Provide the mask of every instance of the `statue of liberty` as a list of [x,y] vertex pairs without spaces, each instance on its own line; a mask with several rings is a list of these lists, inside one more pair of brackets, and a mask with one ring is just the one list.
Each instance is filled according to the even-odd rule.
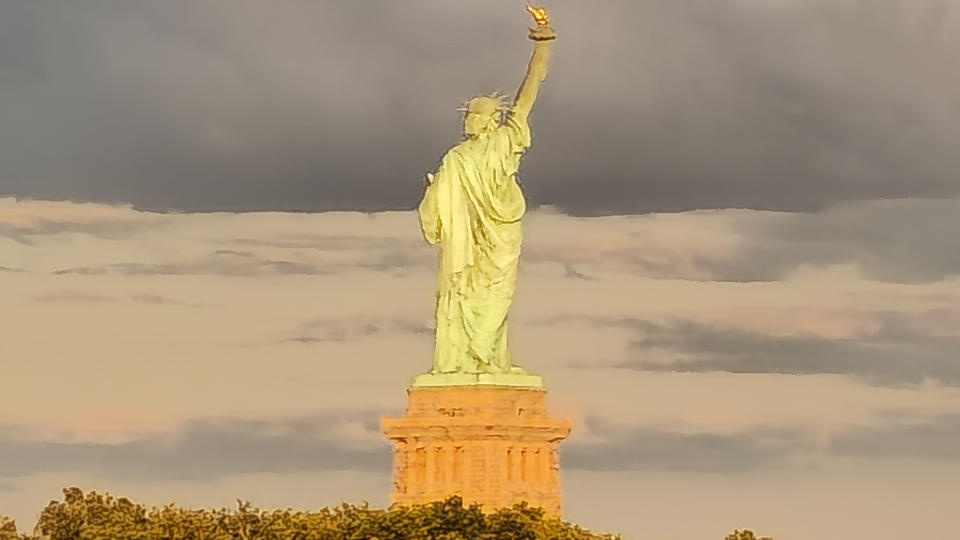
[[464,106],[464,139],[446,153],[435,173],[427,173],[427,187],[417,210],[426,242],[440,247],[436,296],[436,337],[433,365],[431,373],[417,378],[453,381],[456,375],[486,375],[493,381],[536,379],[512,363],[508,343],[507,313],[514,295],[521,244],[521,221],[526,209],[524,197],[516,178],[520,159],[532,142],[528,119],[541,83],[546,77],[549,52],[557,33],[549,26],[545,9],[527,6],[536,23],[528,35],[535,44],[526,74],[511,106],[497,94],[475,96]]

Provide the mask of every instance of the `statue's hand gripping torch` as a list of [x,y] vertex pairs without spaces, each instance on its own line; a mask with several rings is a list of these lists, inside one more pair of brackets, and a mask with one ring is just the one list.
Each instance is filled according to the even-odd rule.
[[556,39],[556,32],[549,24],[549,18],[546,9],[541,6],[534,6],[527,3],[526,9],[534,19],[535,27],[530,28],[529,39],[536,41],[547,41]]

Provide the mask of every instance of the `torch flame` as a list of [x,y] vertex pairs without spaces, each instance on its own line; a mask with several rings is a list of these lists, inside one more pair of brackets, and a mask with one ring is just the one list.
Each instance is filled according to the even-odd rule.
[[540,6],[534,6],[527,3],[526,9],[533,17],[535,21],[538,26],[546,26],[549,22],[547,12],[545,8]]

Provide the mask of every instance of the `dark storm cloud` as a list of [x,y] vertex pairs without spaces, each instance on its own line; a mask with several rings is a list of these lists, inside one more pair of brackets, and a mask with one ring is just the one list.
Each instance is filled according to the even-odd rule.
[[813,444],[806,434],[798,432],[766,430],[760,429],[751,432],[728,434],[708,433],[683,433],[643,427],[618,429],[605,425],[599,418],[587,418],[587,428],[601,439],[596,442],[578,443],[573,439],[561,448],[562,468],[576,470],[655,470],[724,473],[737,473],[783,465],[792,455],[813,450]]
[[134,302],[157,305],[169,305],[185,307],[204,307],[204,305],[199,303],[187,302],[164,296],[150,293],[138,293],[130,295],[130,297]]
[[[409,246],[410,242],[404,242],[396,238],[386,238],[346,234],[344,235],[304,235],[290,236],[278,239],[268,238],[239,238],[228,240],[228,243],[247,247],[293,249],[307,249],[319,251],[384,250],[401,243]],[[218,250],[218,253],[228,253],[241,255],[250,253],[228,250]],[[418,243],[411,247],[420,248],[422,243]]]
[[725,259],[698,259],[698,266],[716,279],[734,281],[781,280],[802,265],[856,264],[863,276],[874,280],[907,283],[932,282],[960,274],[960,235],[954,233],[960,225],[960,199],[949,200],[892,200],[846,205],[816,214],[792,214],[749,216],[737,226],[742,240],[738,248]]
[[67,290],[65,291],[54,291],[35,297],[35,300],[43,302],[78,302],[82,303],[91,302],[103,302],[114,301],[115,298],[90,292],[74,290]]
[[[887,313],[863,313],[862,318],[877,323],[877,329],[846,338],[832,338],[809,334],[770,335],[732,327],[723,327],[683,320],[663,324],[640,319],[566,316],[534,321],[534,324],[559,324],[584,323],[596,326],[626,328],[636,333],[636,339],[628,344],[627,359],[616,368],[663,372],[709,372],[786,374],[791,375],[824,374],[846,375],[873,385],[894,386],[917,384],[929,379],[953,386],[960,385],[960,336],[957,332],[960,318],[955,312],[931,311],[919,314]],[[651,351],[673,357],[669,362],[647,360]],[[596,364],[578,364],[572,367],[596,369]]]
[[[157,209],[372,209],[413,207],[421,194],[423,174],[460,135],[455,107],[477,92],[515,91],[529,54],[522,2],[245,2],[58,1],[6,2],[0,13],[0,192],[39,198],[70,198],[128,202]],[[533,204],[552,203],[566,211],[587,214],[731,206],[807,210],[843,200],[895,196],[942,196],[959,194],[960,78],[953,56],[960,43],[960,20],[948,1],[713,0],[590,2],[556,0],[550,4],[559,33],[552,69],[533,117],[534,144],[522,170],[524,189]]]
[[[261,239],[241,238],[228,241],[230,243],[247,247],[298,250],[310,250],[328,254],[351,251],[362,254],[361,260],[348,263],[340,261],[337,266],[351,266],[357,268],[378,271],[397,271],[417,267],[427,266],[436,262],[436,254],[427,245],[420,241],[413,242],[399,238],[352,235],[302,235],[280,239]],[[238,253],[230,250],[218,250],[218,253]]]
[[588,418],[586,424],[594,439],[590,442],[580,442],[574,437],[561,447],[561,465],[566,470],[611,470],[687,471],[715,473],[738,473],[787,466],[793,459],[817,455],[827,455],[887,459],[906,459],[960,461],[960,415],[945,414],[931,417],[883,418],[876,425],[850,428],[835,434],[824,442],[818,442],[814,433],[797,430],[758,428],[736,433],[692,432],[688,433],[641,426],[624,427],[610,425],[595,417]]
[[[0,477],[14,477],[59,470],[86,470],[117,477],[151,480],[207,480],[233,474],[256,473],[277,473],[324,470],[356,470],[384,472],[389,470],[391,453],[378,431],[379,414],[371,412],[345,412],[320,416],[272,420],[226,419],[193,420],[172,437],[154,436],[117,444],[33,441],[0,434]],[[365,434],[364,440],[344,442],[344,437],[332,433],[346,424],[359,424]]]
[[[61,442],[30,439],[26,433],[10,429],[0,432],[0,480],[54,471],[86,471],[109,476],[145,481],[166,480],[209,480],[235,474],[284,473],[329,470],[355,470],[388,473],[392,453],[379,432],[379,413],[348,411],[308,417],[269,419],[217,418],[191,421],[174,434],[150,436],[116,444]],[[587,417],[586,426],[592,437],[589,442],[573,438],[560,447],[561,467],[570,470],[631,470],[739,473],[788,466],[794,458],[818,454],[866,457],[959,460],[960,417],[954,414],[905,420],[887,419],[871,427],[854,427],[818,444],[815,434],[801,430],[758,428],[736,433],[684,432],[641,426],[615,426],[597,417]],[[354,437],[343,436],[345,426]]]
[[[864,201],[833,206],[817,213],[743,212],[717,214],[715,223],[725,228],[728,222],[734,246],[727,251],[700,252],[689,248],[680,248],[664,240],[651,242],[645,234],[634,233],[631,240],[613,248],[599,249],[585,242],[556,245],[531,244],[525,247],[521,261],[561,263],[566,271],[566,277],[581,278],[575,267],[597,268],[655,278],[739,282],[784,280],[803,267],[823,267],[842,264],[855,265],[862,277],[871,280],[901,283],[924,283],[938,281],[960,275],[960,235],[954,233],[960,226],[960,203],[959,199],[897,199]],[[711,220],[703,220],[704,226],[709,228]]]
[[409,334],[432,339],[434,328],[427,320],[420,320],[409,317],[359,316],[341,316],[314,319],[305,323],[282,338],[281,342],[297,342],[307,344],[316,342],[339,341],[349,341],[384,334]]
[[584,280],[588,281],[595,280],[595,278],[590,277],[578,271],[569,264],[565,263],[563,264],[564,272],[564,277],[569,279]]
[[24,223],[0,223],[0,237],[6,237],[25,245],[34,245],[36,237],[52,235],[71,234],[84,234],[107,240],[115,240],[126,239],[142,232],[155,229],[169,223],[166,218],[137,220],[127,219],[100,219],[89,221],[79,221],[64,219],[39,219]]
[[[411,250],[396,246],[396,241],[393,247],[377,251],[359,252],[357,258],[350,260],[295,260],[261,257],[249,252],[242,252],[231,250],[216,250],[204,257],[174,262],[148,263],[135,261],[63,268],[53,271],[53,275],[120,275],[131,276],[154,275],[211,275],[234,276],[283,275],[325,275],[341,273],[353,269],[359,269],[383,272],[402,272],[411,268],[434,264],[436,256],[425,249]],[[292,257],[298,257],[297,253],[288,253]]]
[[333,273],[334,269],[322,264],[314,264],[295,261],[267,259],[224,260],[220,258],[207,258],[198,260],[175,263],[147,263],[133,262],[113,263],[100,266],[71,267],[53,271],[55,275],[77,274],[82,275],[98,275],[109,274],[131,276],[154,275],[213,275],[236,276],[273,275],[312,275]]
[[[735,373],[823,374],[849,375],[871,384],[894,386],[921,383],[929,379],[952,385],[960,385],[960,334],[945,335],[910,327],[901,320],[891,319],[875,331],[849,338],[829,338],[812,335],[773,336],[735,329],[715,327],[688,322],[672,327],[658,327],[632,344],[634,359],[622,363],[619,367],[655,371],[692,372],[717,371]],[[644,352],[653,349],[665,350],[676,354],[677,359],[667,364],[660,364],[643,360]]]
[[903,458],[925,460],[941,460],[960,461],[960,415],[946,414],[930,418],[914,418],[909,421],[889,422],[880,425],[858,428],[842,433],[831,441],[829,450],[835,453],[860,457],[881,458]]
[[71,267],[52,271],[52,275],[66,275],[70,274],[83,275],[103,275],[108,273],[108,269],[104,267]]

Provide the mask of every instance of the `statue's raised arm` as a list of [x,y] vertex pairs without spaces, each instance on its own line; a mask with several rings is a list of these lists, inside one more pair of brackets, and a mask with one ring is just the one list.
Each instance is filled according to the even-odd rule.
[[547,67],[551,46],[556,37],[556,32],[549,24],[549,20],[545,8],[528,5],[527,10],[534,17],[535,26],[530,29],[529,37],[534,43],[534,49],[528,65],[526,74],[519,88],[511,113],[525,120],[529,114],[536,99],[540,84],[545,78],[547,74]]

